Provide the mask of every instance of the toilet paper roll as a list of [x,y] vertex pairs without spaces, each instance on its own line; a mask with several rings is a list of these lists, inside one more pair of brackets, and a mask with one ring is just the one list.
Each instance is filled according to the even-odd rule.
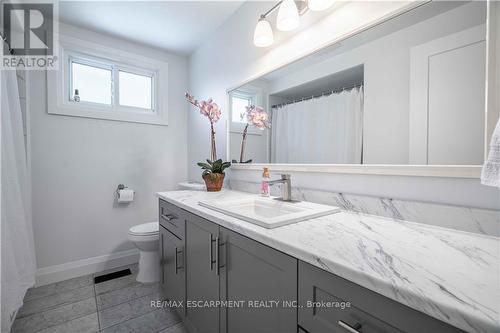
[[118,202],[122,203],[126,203],[131,202],[134,200],[134,190],[130,189],[126,188],[128,189],[123,189],[118,191]]

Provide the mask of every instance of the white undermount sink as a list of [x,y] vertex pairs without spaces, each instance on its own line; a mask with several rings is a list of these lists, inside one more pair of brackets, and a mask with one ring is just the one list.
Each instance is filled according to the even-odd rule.
[[256,197],[250,198],[221,200],[213,201],[199,201],[200,205],[220,212],[258,225],[267,228],[274,228],[318,217],[332,214],[341,211],[338,207],[299,201],[295,202],[288,202],[276,200],[271,198]]

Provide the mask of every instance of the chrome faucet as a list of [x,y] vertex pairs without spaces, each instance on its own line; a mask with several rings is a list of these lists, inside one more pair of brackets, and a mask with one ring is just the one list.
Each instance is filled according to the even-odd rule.
[[284,201],[292,201],[291,194],[291,178],[290,174],[281,174],[281,179],[273,180],[272,180],[267,183],[271,186],[272,185],[279,184],[283,184],[281,188],[282,192],[282,196],[280,199]]

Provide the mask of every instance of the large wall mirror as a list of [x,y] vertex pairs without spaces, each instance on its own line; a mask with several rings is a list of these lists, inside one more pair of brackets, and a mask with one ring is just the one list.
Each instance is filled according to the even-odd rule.
[[[486,39],[487,2],[439,1],[422,5],[326,48],[229,91],[230,122],[229,129],[229,152],[231,160],[243,165],[255,163],[308,164],[458,165],[469,166],[482,164],[485,156]],[[256,106],[268,114],[270,128],[260,128],[247,119],[247,106]],[[246,135],[243,155],[241,154],[244,131]]]

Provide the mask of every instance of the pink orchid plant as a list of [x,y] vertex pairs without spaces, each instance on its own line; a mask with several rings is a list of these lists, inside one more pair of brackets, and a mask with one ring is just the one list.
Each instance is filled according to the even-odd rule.
[[246,107],[246,110],[241,116],[242,121],[246,116],[247,123],[243,131],[241,148],[240,157],[240,163],[250,163],[251,160],[244,161],[244,154],[248,129],[249,126],[251,125],[261,130],[263,130],[270,127],[270,121],[268,113],[260,106],[251,105]]
[[222,114],[221,110],[217,104],[210,97],[207,101],[203,100],[199,101],[195,99],[192,95],[187,92],[186,91],[185,96],[188,102],[195,106],[199,109],[201,114],[208,118],[210,122],[211,132],[211,161],[216,161],[217,159],[216,145],[214,124],[220,119]]
[[185,96],[188,102],[195,106],[199,108],[201,114],[207,117],[211,123],[216,123],[221,117],[221,111],[218,105],[210,98],[206,101],[202,100],[200,101],[196,100],[196,99],[186,91]]
[[269,117],[268,113],[261,107],[253,105],[246,107],[246,110],[247,126],[251,124],[252,125],[257,128],[261,130],[263,130],[267,128],[270,128]]

